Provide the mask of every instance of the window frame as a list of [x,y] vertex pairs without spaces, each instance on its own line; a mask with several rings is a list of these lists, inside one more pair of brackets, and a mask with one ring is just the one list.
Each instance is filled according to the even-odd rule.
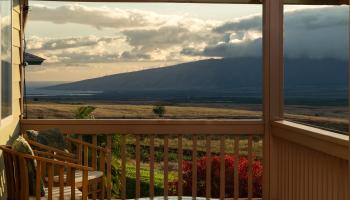
[[[12,50],[13,50],[12,42],[13,36],[12,37],[13,18],[13,4],[12,0],[8,0],[10,4],[9,8],[10,10],[10,31],[9,38],[8,38],[10,41],[10,60],[11,76],[11,80],[10,78],[11,83],[11,87],[10,91],[11,95],[11,109],[10,107],[11,112],[9,115],[3,118],[2,115],[2,92],[0,92],[0,127],[2,127],[6,125],[12,121],[13,117],[13,76],[12,78],[13,72],[13,68],[12,70],[13,64],[13,54]],[[0,62],[0,89],[2,89],[2,78],[1,80],[2,74],[2,62]],[[3,38],[1,32],[0,30],[0,41],[0,43]],[[0,21],[2,17],[1,11],[0,9]],[[1,56],[2,49],[0,46],[0,54]],[[1,23],[0,25],[0,29],[1,31]]]

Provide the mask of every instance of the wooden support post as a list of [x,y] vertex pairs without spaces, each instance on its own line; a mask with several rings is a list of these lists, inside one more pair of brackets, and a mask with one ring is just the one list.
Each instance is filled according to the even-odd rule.
[[274,169],[275,165],[274,154],[276,153],[273,149],[273,139],[271,131],[271,122],[277,120],[283,119],[283,40],[283,0],[265,0],[263,4],[263,57],[264,61],[263,66],[264,85],[263,92],[264,96],[263,97],[263,111],[264,115],[263,118],[265,123],[264,128],[264,154],[263,152],[264,163],[263,198],[273,200],[277,198],[276,184],[277,177]]

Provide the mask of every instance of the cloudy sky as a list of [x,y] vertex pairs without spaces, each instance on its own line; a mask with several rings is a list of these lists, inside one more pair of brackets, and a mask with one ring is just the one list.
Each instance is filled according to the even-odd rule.
[[[35,1],[31,3],[31,7],[26,31],[27,51],[43,57],[47,59],[44,65],[30,68],[27,74],[28,81],[72,81],[112,74],[165,66],[173,64],[211,58],[242,57],[261,57],[262,45],[261,39],[262,19],[262,5],[223,5],[201,4],[171,4],[111,3],[107,4],[87,3],[51,3]],[[285,52],[286,56],[295,58],[304,57],[319,59],[326,57],[341,59],[347,59],[348,51],[348,7],[344,6],[332,7],[317,7],[296,6],[285,8]]]

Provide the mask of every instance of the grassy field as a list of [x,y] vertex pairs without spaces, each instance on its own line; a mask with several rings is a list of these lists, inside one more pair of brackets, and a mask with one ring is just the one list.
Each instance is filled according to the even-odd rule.
[[[181,105],[174,105],[166,106],[166,113],[164,118],[180,118],[191,119],[200,118],[204,119],[211,118],[261,118],[261,112],[257,111],[255,106],[249,109],[249,106],[243,107],[239,109],[234,107],[228,107],[222,106],[210,107],[204,104],[203,105],[199,104],[195,106],[183,104]],[[152,111],[154,105],[142,105],[120,104],[98,103],[90,103],[88,104],[97,108],[94,113],[95,118],[103,119],[112,118],[120,118],[143,119],[158,118]],[[41,102],[30,102],[28,105],[28,114],[29,118],[46,118],[50,119],[69,118],[74,118],[74,111],[85,104],[77,103],[63,103]]]
[[[262,117],[261,106],[257,105],[208,104],[178,104],[165,106],[166,110],[164,118],[173,119],[258,119]],[[321,107],[305,106],[300,106],[296,105],[292,106],[285,106],[285,117],[291,120],[326,128],[346,132],[348,123],[347,116],[347,107],[337,106],[325,106]],[[102,102],[90,102],[87,104],[96,107],[94,114],[96,119],[150,119],[157,118],[159,117],[152,112],[153,106],[152,104],[134,104]],[[77,109],[86,104],[74,102],[69,103],[51,102],[32,102],[34,101],[28,103],[28,118],[32,118],[36,119],[40,118],[51,119],[70,119],[74,118],[74,113]]]

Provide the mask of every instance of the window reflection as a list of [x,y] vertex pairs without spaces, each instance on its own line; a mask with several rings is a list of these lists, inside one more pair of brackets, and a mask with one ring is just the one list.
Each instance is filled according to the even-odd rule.
[[5,118],[12,114],[12,70],[11,63],[12,55],[11,57],[12,52],[11,45],[11,34],[12,36],[11,29],[11,0],[0,0],[0,21],[1,33],[0,37],[1,45],[1,87],[1,118]]

